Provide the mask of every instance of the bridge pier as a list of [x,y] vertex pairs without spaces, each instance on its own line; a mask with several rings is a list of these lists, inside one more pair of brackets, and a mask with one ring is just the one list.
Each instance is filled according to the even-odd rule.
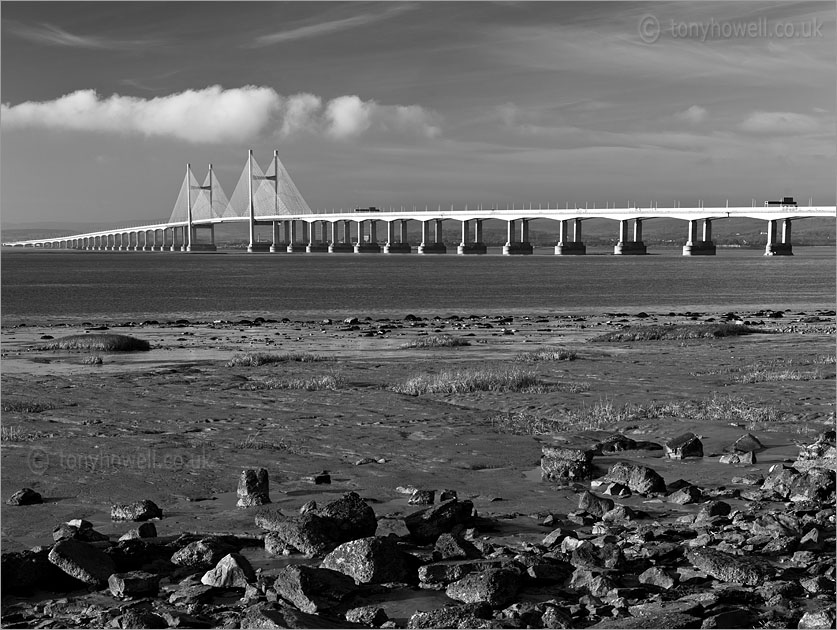
[[[395,220],[387,221],[387,240],[383,248],[383,253],[387,254],[398,253],[411,253],[411,247],[407,239],[407,220],[401,219]],[[395,225],[398,221],[399,235],[399,241],[395,241]]]
[[703,219],[703,238],[698,241],[697,228],[698,220],[688,220],[688,228],[687,241],[683,248],[683,256],[706,255],[716,255],[716,247],[712,239],[711,219]]
[[793,255],[792,251],[791,236],[791,225],[792,221],[789,217],[782,220],[782,227],[781,242],[778,238],[778,219],[768,220],[767,238],[767,244],[765,248],[764,256],[789,256]]
[[514,236],[516,220],[509,220],[507,223],[507,242],[503,245],[502,255],[531,255],[534,249],[528,240],[528,219],[521,219],[521,229],[519,242],[514,240]]
[[629,219],[620,220],[619,242],[614,247],[614,255],[644,255],[648,252],[642,240],[642,219],[638,218],[634,220],[634,240],[628,240],[628,227]]
[[457,248],[457,254],[462,255],[467,255],[476,254],[474,255],[486,254],[487,250],[485,243],[483,241],[483,232],[482,219],[473,219],[474,223],[474,241],[468,241],[468,234],[471,220],[463,220],[461,226],[461,241]]
[[[328,249],[329,253],[352,253],[354,249],[351,236],[351,220],[335,221],[332,225],[332,241]],[[338,236],[338,231],[342,231],[342,241]],[[340,230],[340,224],[342,224],[342,230]]]
[[[447,250],[443,241],[442,228],[442,219],[432,219],[421,222],[421,230],[422,240],[417,249],[417,254],[445,254]],[[434,240],[430,242],[430,232],[429,228],[432,221],[434,225]]]
[[373,219],[369,219],[369,229],[368,240],[364,232],[364,228],[365,220],[357,220],[357,231],[358,239],[354,246],[354,253],[381,253],[381,248],[377,241],[377,221]]
[[586,247],[581,240],[582,234],[581,219],[576,218],[572,219],[573,227],[573,239],[569,240],[569,220],[559,220],[559,238],[554,250],[555,255],[586,255]]
[[[306,248],[306,252],[311,253],[319,253],[328,252],[329,248],[326,236],[327,232],[326,221],[315,221],[310,224],[310,236],[308,245]],[[320,239],[316,239],[316,229],[318,222],[320,226]]]

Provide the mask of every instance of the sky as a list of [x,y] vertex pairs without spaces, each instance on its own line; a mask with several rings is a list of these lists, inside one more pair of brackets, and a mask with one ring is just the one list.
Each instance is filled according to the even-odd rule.
[[201,182],[210,162],[226,194],[231,197],[250,150],[265,169],[275,149],[311,208],[534,204],[554,207],[634,204],[747,205],[789,194],[806,203],[835,205],[835,99],[835,2],[477,2],[2,2],[0,9],[0,215],[3,225],[40,221],[145,222],[170,216],[189,162]]

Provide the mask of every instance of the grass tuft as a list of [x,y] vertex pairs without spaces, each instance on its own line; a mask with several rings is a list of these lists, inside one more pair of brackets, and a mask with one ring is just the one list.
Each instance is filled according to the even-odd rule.
[[3,412],[36,413],[54,409],[59,406],[50,402],[44,402],[16,401],[12,401],[3,401],[1,408]]
[[82,359],[81,363],[85,365],[102,365],[103,361],[102,357],[98,355],[89,355]]
[[260,366],[286,362],[313,362],[332,361],[333,358],[317,354],[302,352],[279,354],[275,354],[255,352],[236,355],[226,363],[226,367],[256,367]]
[[522,352],[513,357],[515,361],[530,363],[545,361],[570,361],[574,360],[578,357],[577,352],[563,348],[553,348],[549,349],[539,349]]
[[343,388],[346,384],[345,380],[342,376],[334,374],[328,374],[326,375],[317,375],[309,377],[292,379],[262,379],[249,381],[241,386],[240,389],[253,391],[256,390],[273,390],[277,389],[296,390],[314,391],[321,390],[337,390]]
[[705,323],[701,324],[685,324],[666,326],[660,325],[631,327],[597,336],[591,339],[592,342],[613,342],[667,340],[702,339],[713,339],[731,336],[736,336],[762,332],[757,329],[740,324],[726,323]]
[[790,369],[781,370],[759,369],[755,369],[748,372],[743,373],[736,377],[734,382],[749,384],[755,383],[789,381],[800,381],[821,380],[829,377],[818,370],[805,371]]
[[409,342],[401,346],[402,349],[425,349],[446,348],[466,346],[471,345],[469,341],[446,334],[440,335],[420,337]]
[[39,350],[87,350],[107,352],[121,352],[144,351],[150,350],[150,345],[148,341],[124,335],[112,334],[93,334],[89,335],[73,335],[60,338],[38,347]]
[[535,373],[515,368],[493,368],[491,369],[475,369],[444,371],[436,375],[426,375],[413,378],[403,383],[389,387],[391,391],[411,395],[418,395],[432,393],[458,394],[479,391],[542,393],[554,389],[541,381]]

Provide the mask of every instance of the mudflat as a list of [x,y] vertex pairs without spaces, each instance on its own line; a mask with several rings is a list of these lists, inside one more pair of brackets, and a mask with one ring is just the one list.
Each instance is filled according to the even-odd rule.
[[[438,317],[424,314],[396,319],[359,316],[350,319],[97,322],[82,326],[43,321],[2,329],[2,500],[25,486],[42,494],[43,504],[2,507],[3,554],[53,544],[53,529],[71,519],[85,519],[114,542],[133,525],[111,519],[111,506],[149,499],[162,509],[163,518],[155,521],[158,536],[225,535],[258,541],[243,551],[263,579],[296,561],[318,566],[320,561],[293,553],[271,555],[258,545],[266,533],[253,519],[259,508],[235,507],[241,470],[266,468],[272,507],[291,517],[312,500],[321,506],[354,491],[376,512],[379,536],[391,535],[423,552],[404,525],[404,517],[426,506],[409,503],[414,490],[450,491],[472,503],[477,517],[466,535],[507,555],[533,551],[559,525],[589,540],[632,530],[627,520],[609,532],[597,519],[578,518],[582,493],[604,487],[590,484],[620,460],[652,468],[670,485],[682,479],[705,492],[703,501],[682,504],[638,492],[612,498],[619,505],[646,512],[646,522],[671,527],[694,518],[709,500],[724,500],[734,513],[794,514],[792,503],[741,497],[742,477],[767,477],[775,464],[793,464],[801,448],[835,425],[834,311],[814,307],[780,311],[765,309],[733,312],[662,312],[649,307],[647,311]],[[618,584],[609,596],[533,578],[521,586],[515,602],[559,601],[571,625],[543,627],[639,627],[617,624],[643,615],[634,606],[668,597]],[[616,434],[661,446],[689,432],[702,442],[703,457],[668,458],[662,448],[597,453],[587,479],[545,480],[540,465],[545,446],[589,449]],[[357,601],[382,607],[394,626],[420,627],[412,615],[463,602],[408,578],[398,592]],[[789,598],[780,612],[764,602],[752,607],[764,624],[797,622],[805,612],[833,611],[834,575],[817,570],[825,583],[821,591]],[[148,340],[151,350],[131,353],[42,349],[51,341],[70,335],[93,335],[108,332]],[[602,340],[607,333],[723,325],[746,326],[748,335]],[[25,624],[48,615],[31,604],[59,596],[36,588],[32,593],[3,596],[4,617]],[[214,624],[244,619],[259,597],[251,593],[248,601],[220,597],[197,612]],[[753,464],[720,463],[735,441],[748,432],[763,444]],[[818,506],[821,549],[834,560],[834,503]],[[507,602],[473,618],[515,626]],[[695,567],[694,574],[717,590],[718,578]],[[72,592],[70,597],[99,597],[108,591]],[[327,611],[324,624],[346,618]],[[315,483],[316,475],[327,472],[331,483]],[[716,542],[730,521],[717,524]]]

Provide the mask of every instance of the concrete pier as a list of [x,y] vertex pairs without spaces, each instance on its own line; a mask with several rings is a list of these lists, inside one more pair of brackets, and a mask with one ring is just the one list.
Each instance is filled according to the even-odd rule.
[[710,219],[703,219],[703,238],[698,241],[697,234],[697,226],[698,220],[688,220],[688,226],[687,241],[683,248],[683,256],[706,255],[716,255],[716,247],[712,239],[712,225]]
[[628,240],[628,227],[629,219],[624,219],[620,220],[619,237],[619,241],[614,247],[614,255],[644,255],[648,253],[642,239],[642,219],[638,218],[634,220],[634,236],[633,240]]
[[[445,254],[447,249],[442,239],[442,219],[432,219],[421,222],[421,228],[422,240],[417,250],[417,254]],[[430,231],[429,229],[431,221],[434,225],[434,240],[430,241]]]
[[364,235],[364,225],[367,221],[361,220],[357,220],[358,230],[358,239],[354,246],[354,253],[381,253],[381,248],[377,241],[376,221],[373,219],[369,221],[369,235]]
[[509,220],[507,223],[507,241],[504,245],[502,251],[502,255],[529,255],[533,254],[533,248],[528,239],[528,219],[521,219],[521,232],[519,241],[515,241],[514,236],[516,220]]
[[791,236],[791,227],[792,221],[790,218],[782,219],[782,225],[781,242],[778,238],[778,226],[779,220],[768,220],[767,237],[768,235],[764,256],[789,256],[793,255],[792,251]]
[[[559,238],[554,250],[555,255],[586,255],[586,247],[581,240],[582,236],[581,219],[574,219],[570,220],[559,220]],[[573,225],[573,238],[569,239],[569,225],[571,221]]]
[[[412,249],[407,239],[407,221],[402,219],[387,221],[387,239],[382,252],[386,254],[405,253],[411,253]],[[395,224],[398,223],[399,238],[396,242],[395,235]]]
[[461,226],[461,241],[457,248],[457,254],[462,255],[479,255],[487,253],[487,248],[483,240],[483,219],[474,219],[474,240],[469,242],[468,237],[470,220],[463,220]]

